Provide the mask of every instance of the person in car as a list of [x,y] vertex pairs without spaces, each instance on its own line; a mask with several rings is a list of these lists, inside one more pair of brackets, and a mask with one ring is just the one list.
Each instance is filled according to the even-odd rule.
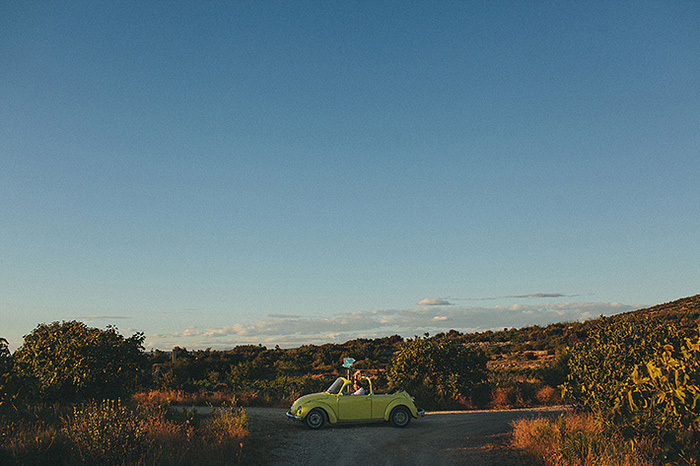
[[359,380],[355,379],[353,383],[353,387],[354,391],[351,395],[365,395],[366,391],[364,387],[360,384]]

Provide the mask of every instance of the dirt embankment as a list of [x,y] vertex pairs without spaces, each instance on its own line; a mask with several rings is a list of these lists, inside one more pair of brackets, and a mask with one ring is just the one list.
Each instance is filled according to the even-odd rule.
[[425,417],[411,422],[407,428],[399,429],[384,423],[329,425],[319,431],[312,431],[302,424],[285,419],[285,409],[271,408],[247,408],[251,426],[252,439],[243,455],[245,464],[302,465],[314,464],[355,466],[359,464],[397,465],[422,464],[518,465],[523,463],[518,454],[509,447],[512,420],[525,417],[556,416],[563,412],[563,408],[551,408],[493,411],[432,412]]

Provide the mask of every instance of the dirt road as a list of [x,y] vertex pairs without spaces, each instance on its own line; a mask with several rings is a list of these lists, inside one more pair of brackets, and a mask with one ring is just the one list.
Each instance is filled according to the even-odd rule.
[[311,431],[302,424],[285,419],[285,409],[271,408],[246,408],[254,440],[249,451],[243,453],[244,463],[251,464],[293,465],[342,465],[375,464],[380,465],[445,464],[498,465],[523,464],[517,453],[509,448],[510,423],[519,417],[556,416],[564,411],[558,408],[494,411],[433,412],[418,420],[414,419],[408,427],[403,429],[394,428],[387,424],[360,424],[328,425],[319,431]]

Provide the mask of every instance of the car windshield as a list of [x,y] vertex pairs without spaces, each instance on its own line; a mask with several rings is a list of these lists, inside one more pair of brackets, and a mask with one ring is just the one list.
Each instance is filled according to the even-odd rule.
[[338,394],[340,391],[342,387],[344,382],[342,378],[337,378],[333,383],[326,391],[327,393],[332,394]]

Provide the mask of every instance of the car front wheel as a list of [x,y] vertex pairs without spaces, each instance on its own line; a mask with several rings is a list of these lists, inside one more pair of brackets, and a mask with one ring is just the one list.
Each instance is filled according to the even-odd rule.
[[406,427],[409,423],[411,419],[411,415],[407,408],[403,406],[398,406],[391,411],[389,420],[392,426],[401,428]]
[[326,421],[326,414],[321,408],[315,408],[309,412],[305,419],[305,422],[308,427],[315,430],[322,428]]

